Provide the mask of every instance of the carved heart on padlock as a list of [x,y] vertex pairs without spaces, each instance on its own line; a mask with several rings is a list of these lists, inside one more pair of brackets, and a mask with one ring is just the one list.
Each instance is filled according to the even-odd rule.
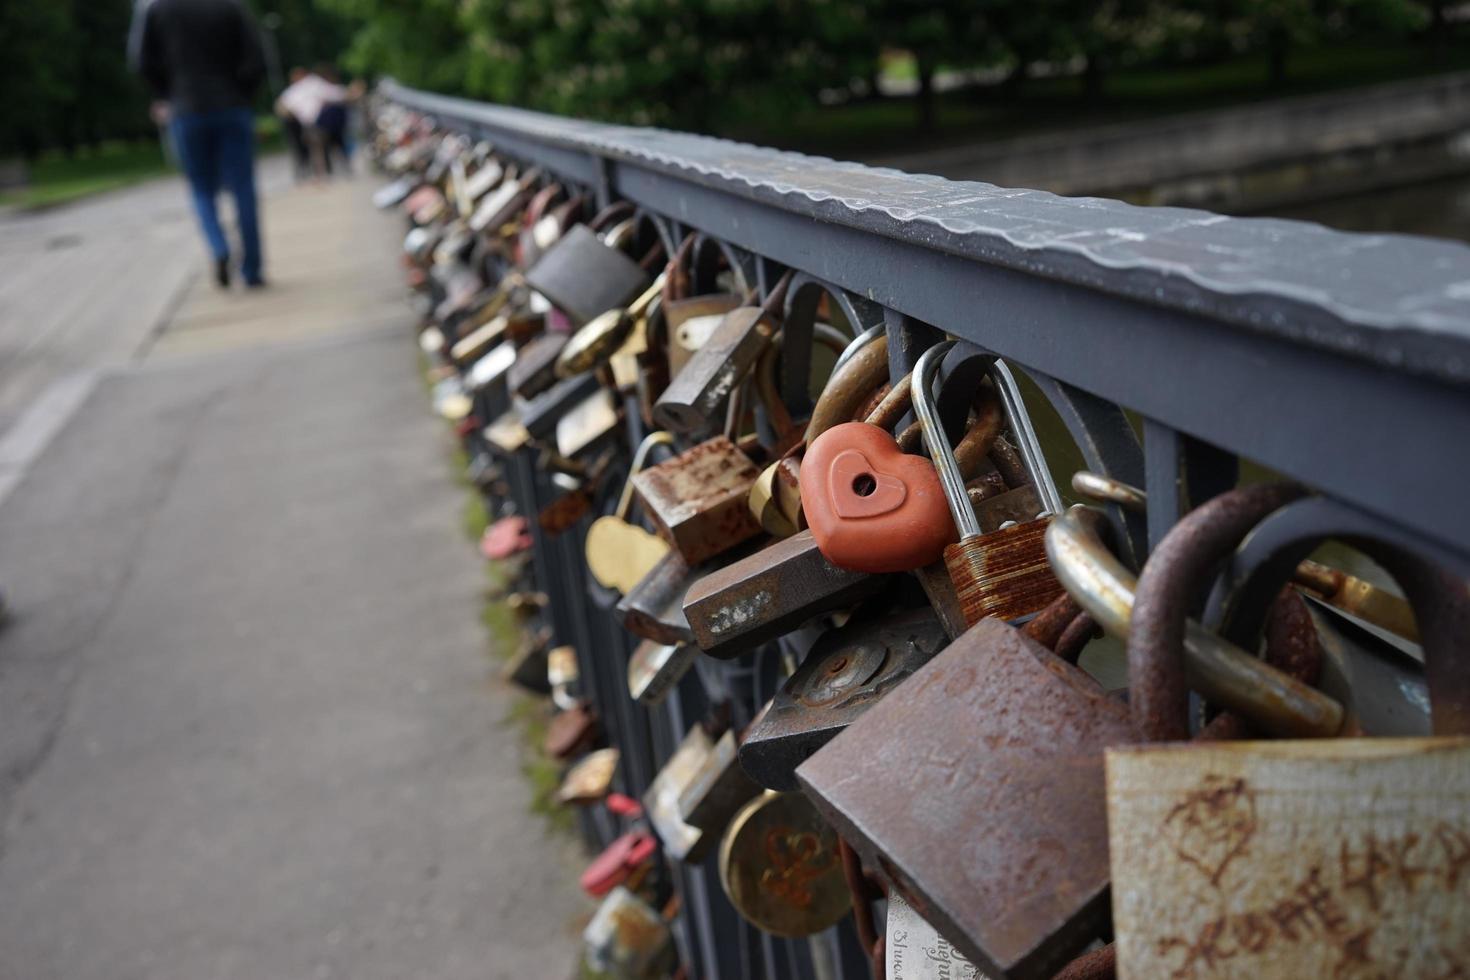
[[850,422],[831,427],[810,444],[802,463],[800,480],[803,511],[820,551],[833,565],[850,570],[874,573],[909,571],[940,559],[946,545],[955,540],[955,530],[935,467],[927,458],[902,452],[894,438],[884,429],[862,422]]

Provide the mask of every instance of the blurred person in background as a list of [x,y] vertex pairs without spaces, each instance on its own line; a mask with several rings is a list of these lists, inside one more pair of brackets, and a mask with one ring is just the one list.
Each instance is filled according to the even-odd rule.
[[[282,105],[278,98],[275,107],[276,115],[281,121],[283,131],[292,157],[294,177],[298,182],[311,173],[312,165],[311,152],[307,142],[306,129],[302,122]],[[295,67],[290,70],[289,79],[292,85],[307,77],[309,73],[302,67]]]
[[350,170],[346,154],[345,139],[347,120],[347,104],[361,94],[360,86],[345,87],[335,81],[335,74],[329,67],[319,67],[298,77],[293,70],[291,83],[277,99],[276,110],[279,115],[291,117],[303,127],[314,170],[318,177],[332,174],[332,154],[334,149],[342,155],[343,165]]
[[216,281],[227,288],[231,277],[230,249],[219,219],[215,200],[223,187],[233,196],[242,248],[240,270],[247,287],[264,286],[254,170],[254,123],[251,101],[265,74],[264,54],[254,21],[239,0],[144,0],[136,7],[132,43],[135,66],[159,99],[168,102],[174,146],[190,185],[195,210],[215,262]]

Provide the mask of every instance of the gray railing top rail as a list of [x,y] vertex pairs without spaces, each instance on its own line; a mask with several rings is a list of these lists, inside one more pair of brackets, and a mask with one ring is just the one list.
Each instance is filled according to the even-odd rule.
[[[558,148],[629,163],[799,214],[968,258],[1129,297],[1380,364],[1457,383],[1470,382],[1470,245],[1402,235],[1347,233],[1304,222],[1261,218],[1231,218],[1193,209],[1145,207],[1100,198],[1066,198],[1044,192],[881,169],[678,132],[597,123],[421,92],[388,82],[382,92],[396,101],[447,119]],[[579,167],[564,176],[583,180],[597,176]]]
[[1072,430],[1091,465],[1114,448],[1135,459],[1113,474],[1146,483],[1164,499],[1177,465],[1155,466],[1177,432],[1309,483],[1364,513],[1406,542],[1470,574],[1470,511],[1461,500],[1470,472],[1470,247],[1411,236],[1343,233],[1296,221],[1225,217],[1195,210],[1147,207],[898,172],[661,130],[594,123],[416,91],[388,82],[379,93],[597,193],[600,202],[624,199],[681,228],[699,231],[877,305],[858,312],[869,322],[876,310],[900,331],[894,368],[909,369],[906,330],[921,336],[926,324],[973,341],[1021,366],[1080,411],[1087,395],[1130,409],[1145,419],[1147,472],[1130,433]]

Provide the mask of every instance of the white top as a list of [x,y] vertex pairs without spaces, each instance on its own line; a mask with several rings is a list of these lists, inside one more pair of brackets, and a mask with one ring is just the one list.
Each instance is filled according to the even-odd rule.
[[323,108],[330,104],[346,102],[349,98],[346,87],[331,82],[313,73],[288,86],[279,97],[278,104],[304,125],[315,126]]

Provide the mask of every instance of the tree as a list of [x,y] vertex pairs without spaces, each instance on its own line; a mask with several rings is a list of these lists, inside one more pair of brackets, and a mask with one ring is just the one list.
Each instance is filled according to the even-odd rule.
[[73,95],[70,64],[72,21],[72,4],[63,0],[42,3],[12,2],[0,3],[0,93],[0,153],[19,153],[31,161],[56,138],[59,110]]

